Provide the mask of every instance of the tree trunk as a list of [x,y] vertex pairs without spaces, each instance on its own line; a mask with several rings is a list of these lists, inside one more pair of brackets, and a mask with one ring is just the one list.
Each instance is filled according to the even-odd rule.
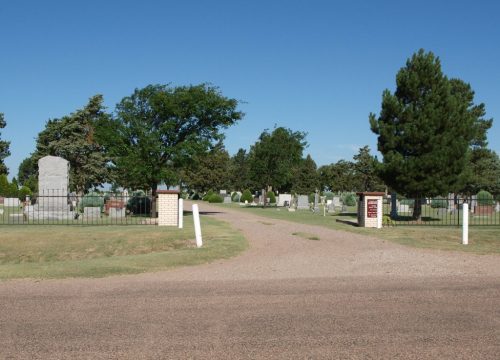
[[419,221],[421,220],[422,210],[422,200],[420,197],[416,197],[414,200],[413,221],[414,220]]

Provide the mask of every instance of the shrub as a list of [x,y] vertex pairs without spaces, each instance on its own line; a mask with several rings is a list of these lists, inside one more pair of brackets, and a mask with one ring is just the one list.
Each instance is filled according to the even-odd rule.
[[494,205],[494,201],[493,196],[490,192],[483,190],[482,190],[478,192],[477,197],[477,201],[478,205],[486,205],[484,206]]
[[448,200],[446,199],[432,199],[431,202],[431,208],[447,208],[448,206]]
[[400,202],[401,205],[409,205],[411,207],[415,206],[414,205],[414,199],[401,199]]
[[350,192],[346,193],[343,193],[341,196],[342,203],[347,206],[355,206],[356,204],[356,196],[354,193]]
[[223,197],[221,195],[213,193],[213,194],[208,197],[208,202],[211,203],[222,203],[223,201]]
[[232,203],[233,202],[238,202],[240,201],[240,197],[241,197],[239,193],[237,192],[233,192],[231,196]]
[[214,193],[212,189],[208,190],[208,191],[202,199],[204,201],[208,201],[208,200]]
[[79,204],[79,211],[83,211],[84,207],[100,207],[101,211],[103,210],[104,204],[104,197],[100,194],[96,192],[91,192],[85,195],[84,195]]
[[199,194],[195,192],[196,193],[193,193],[188,197],[192,200],[198,200],[202,199],[200,195]]
[[242,196],[240,198],[240,202],[243,202],[248,201],[249,203],[253,202],[253,196],[249,189],[246,189],[242,194]]
[[151,211],[151,199],[142,191],[136,191],[128,201],[126,207],[127,210],[134,214],[149,214]]
[[326,200],[333,200],[334,194],[331,192],[325,192],[324,195]]
[[269,191],[268,193],[267,191],[267,198],[271,199],[269,201],[270,204],[275,204],[276,202],[276,197],[274,192],[273,191]]
[[26,186],[22,186],[18,193],[18,197],[20,200],[21,201],[25,201],[27,195],[28,196],[32,197],[32,192],[30,188]]

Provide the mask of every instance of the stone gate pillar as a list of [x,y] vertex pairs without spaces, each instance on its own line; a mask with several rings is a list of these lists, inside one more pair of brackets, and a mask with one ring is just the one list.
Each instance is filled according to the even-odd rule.
[[359,196],[358,215],[358,226],[363,227],[382,228],[383,208],[383,196],[386,194],[383,192],[360,192],[356,194]]

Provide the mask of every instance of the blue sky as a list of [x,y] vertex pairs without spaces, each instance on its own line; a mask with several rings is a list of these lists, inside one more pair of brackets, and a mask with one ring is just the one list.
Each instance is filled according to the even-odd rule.
[[500,3],[493,1],[255,1],[147,1],[0,1],[0,112],[4,112],[7,126],[2,132],[2,139],[11,141],[11,156],[5,160],[12,176],[17,174],[18,164],[34,150],[36,137],[49,118],[58,118],[83,107],[92,95],[102,93],[109,111],[136,88],[152,84],[186,85],[208,82],[220,87],[223,94],[243,101],[241,108],[246,114],[244,119],[226,132],[226,147],[232,155],[241,147],[248,150],[264,129],[272,129],[276,125],[307,132],[309,145],[306,151],[321,165],[352,158],[360,146],[369,145],[376,155],[376,136],[369,131],[368,116],[370,112],[380,113],[381,93],[385,88],[394,89],[395,75],[410,56],[421,47],[440,56],[444,73],[450,77],[458,77],[471,84],[476,93],[476,103],[485,102],[488,116],[494,118],[494,125],[488,135],[490,148],[500,153],[500,33]]

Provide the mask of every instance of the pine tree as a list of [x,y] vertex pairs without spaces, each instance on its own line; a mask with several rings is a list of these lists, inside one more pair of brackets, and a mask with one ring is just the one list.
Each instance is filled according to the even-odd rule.
[[82,109],[60,119],[49,120],[44,130],[40,132],[37,139],[36,150],[33,156],[33,162],[37,163],[40,158],[48,155],[59,156],[69,161],[70,165],[70,187],[80,193],[99,185],[109,180],[109,173],[106,165],[108,161],[103,148],[94,137],[96,122],[110,116],[104,112],[102,95],[96,95],[90,99],[88,104]]
[[[442,73],[440,61],[433,53],[421,50],[410,58],[396,76],[396,90],[393,95],[388,89],[383,92],[381,113],[378,119],[374,114],[370,114],[370,123],[372,131],[378,135],[378,149],[383,155],[383,162],[380,167],[380,176],[387,185],[405,196],[415,198],[414,217],[419,219],[421,215],[420,196],[434,196],[443,195],[460,187],[463,180],[462,174],[467,162],[468,151],[475,139],[479,139],[480,128],[488,123],[481,118],[482,114],[472,103],[471,92],[458,87],[464,82],[451,81]],[[484,105],[480,105],[479,109],[484,109]]]
[[302,160],[300,164],[295,168],[292,189],[292,191],[298,194],[309,194],[313,193],[318,190],[320,185],[319,180],[319,175],[317,170],[317,166],[312,157],[308,154],[306,158]]

